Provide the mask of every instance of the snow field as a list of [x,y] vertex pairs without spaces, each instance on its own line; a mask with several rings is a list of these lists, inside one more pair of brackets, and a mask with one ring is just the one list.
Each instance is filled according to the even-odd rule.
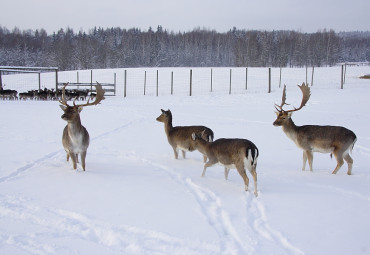
[[[0,101],[0,113],[3,118],[0,128],[1,151],[0,180],[0,254],[7,254],[370,254],[368,238],[370,227],[368,216],[370,209],[369,163],[370,152],[368,87],[355,86],[344,89],[322,88],[313,86],[311,100],[302,110],[292,115],[296,124],[342,125],[354,131],[358,138],[352,154],[354,159],[353,176],[346,176],[347,164],[335,175],[330,174],[337,163],[326,154],[314,153],[313,172],[302,172],[302,153],[286,136],[281,129],[272,125],[275,116],[273,105],[281,101],[281,90],[277,89],[272,94],[256,93],[233,95],[212,94],[201,96],[123,97],[109,97],[96,107],[86,107],[81,113],[82,124],[89,130],[91,141],[86,160],[86,173],[79,166],[77,171],[73,170],[70,162],[66,162],[65,155],[61,142],[62,131],[66,123],[59,117],[63,114],[56,102],[17,101]],[[243,192],[243,181],[235,170],[231,170],[228,181],[224,180],[223,167],[217,165],[208,169],[205,178],[200,177],[203,169],[202,155],[197,152],[187,153],[187,158],[175,160],[165,135],[163,125],[155,120],[161,109],[172,109],[174,125],[205,125],[213,129],[216,138],[227,137],[245,138],[254,142],[260,150],[257,169],[259,196],[255,198],[252,191]],[[287,92],[287,102],[296,105],[300,103],[300,90],[292,85]],[[249,189],[253,191],[253,181]]]

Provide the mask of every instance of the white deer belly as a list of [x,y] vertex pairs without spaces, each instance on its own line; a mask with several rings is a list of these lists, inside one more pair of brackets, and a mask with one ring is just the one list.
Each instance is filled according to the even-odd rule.
[[83,142],[84,141],[84,137],[83,134],[77,134],[79,135],[72,136],[70,137],[71,141],[72,149],[74,153],[80,153],[86,151],[87,147]]
[[218,163],[228,169],[236,169],[236,168],[235,164],[226,164]]
[[189,151],[189,148],[181,147],[182,146],[177,146],[177,150]]
[[317,147],[313,146],[312,149],[313,152],[328,153],[332,153],[334,149],[334,148],[331,147],[327,148]]

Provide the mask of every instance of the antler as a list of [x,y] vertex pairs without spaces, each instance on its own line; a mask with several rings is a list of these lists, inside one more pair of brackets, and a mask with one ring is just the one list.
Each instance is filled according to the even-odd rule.
[[63,88],[62,89],[62,100],[59,100],[60,103],[65,106],[69,106],[67,103],[66,99],[65,101],[65,89],[68,84],[70,83],[68,82],[69,83],[65,83]]
[[106,98],[104,96],[105,92],[102,88],[101,83],[100,85],[97,81],[97,85],[95,85],[96,89],[96,96],[94,101],[92,102],[90,102],[90,97],[88,100],[86,104],[76,105],[74,100],[73,104],[75,105],[73,106],[79,106],[83,107],[85,106],[96,105],[100,103],[100,102]]
[[[297,111],[304,107],[308,101],[311,95],[310,93],[310,89],[308,86],[308,84],[302,83],[302,85],[298,85],[298,86],[301,90],[302,94],[302,99],[301,104],[298,108],[294,107],[294,109],[285,111],[281,108],[286,104],[287,105],[289,105],[285,103],[286,97],[286,86],[284,85],[282,100],[282,104],[280,106],[276,104],[275,103],[275,108],[280,112],[284,111],[285,112],[292,112]],[[277,108],[278,106],[280,109],[280,110]]]
[[[285,102],[286,100],[286,86],[284,83],[284,87],[282,97],[282,101],[281,105],[279,105],[275,104],[275,107],[277,111],[281,112],[284,110],[281,108],[285,105],[290,105]],[[279,107],[280,109],[280,110],[278,109]]]

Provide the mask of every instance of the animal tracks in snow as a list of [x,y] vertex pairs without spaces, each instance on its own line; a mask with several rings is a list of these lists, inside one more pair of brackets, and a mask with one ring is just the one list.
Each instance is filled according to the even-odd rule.
[[[242,200],[245,205],[246,213],[245,218],[245,224],[237,219],[233,219],[229,212],[227,207],[223,203],[224,197],[203,185],[197,184],[197,181],[183,175],[170,167],[161,164],[149,159],[140,158],[140,160],[145,162],[164,171],[170,176],[172,180],[180,185],[185,186],[197,202],[204,217],[217,234],[219,238],[219,244],[220,254],[295,254],[300,255],[304,254],[301,250],[292,245],[284,235],[278,231],[273,229],[269,224],[266,215],[265,208],[259,198],[255,198],[253,194],[247,193],[242,193]],[[236,199],[240,194],[235,195]]]

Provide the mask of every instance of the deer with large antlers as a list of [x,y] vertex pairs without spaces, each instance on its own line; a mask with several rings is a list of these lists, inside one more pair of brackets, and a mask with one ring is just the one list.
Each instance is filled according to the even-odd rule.
[[84,104],[80,104],[76,105],[75,100],[73,102],[73,106],[68,105],[65,96],[65,89],[68,84],[67,82],[62,89],[62,99],[58,101],[62,104],[60,106],[64,113],[61,117],[64,120],[68,122],[68,123],[64,129],[62,139],[62,143],[67,155],[67,160],[68,162],[70,157],[72,160],[74,170],[77,168],[78,154],[80,154],[82,167],[85,172],[85,161],[88,145],[89,147],[89,134],[85,127],[81,123],[80,117],[80,113],[85,106],[98,105],[104,98],[104,91],[98,82],[96,86],[96,96],[94,101],[90,103],[90,99]]
[[357,139],[355,133],[348,129],[340,126],[324,126],[312,125],[296,126],[291,118],[293,112],[300,110],[306,105],[310,97],[310,89],[307,84],[303,83],[302,85],[298,85],[303,95],[300,107],[289,110],[283,110],[283,105],[288,105],[286,102],[286,86],[284,86],[281,105],[275,104],[277,118],[272,125],[277,126],[281,126],[286,135],[297,144],[296,145],[303,150],[303,166],[302,170],[304,171],[307,160],[311,171],[312,171],[313,152],[329,153],[334,154],[337,161],[337,165],[332,174],[336,174],[343,164],[345,159],[348,165],[348,170],[347,174],[351,175],[353,160],[350,155],[350,154]]

